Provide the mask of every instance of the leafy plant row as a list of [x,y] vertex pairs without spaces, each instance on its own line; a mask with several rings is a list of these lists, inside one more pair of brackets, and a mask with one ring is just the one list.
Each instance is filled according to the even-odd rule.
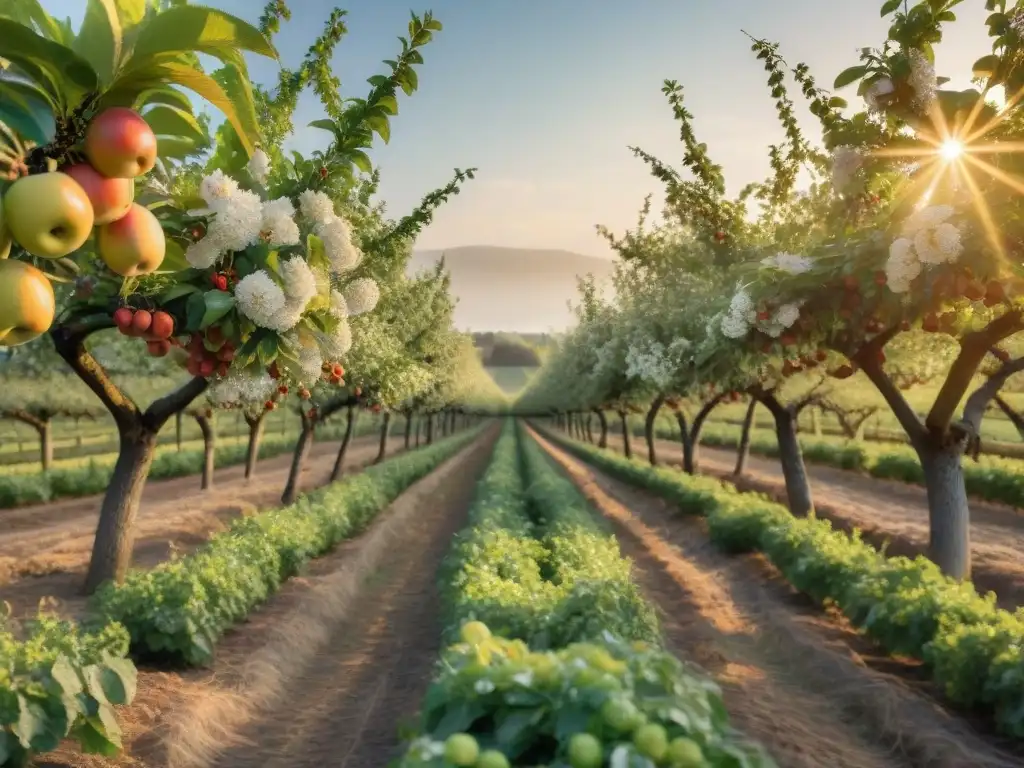
[[986,710],[993,714],[1001,732],[1024,739],[1024,608],[1012,614],[996,607],[994,595],[980,596],[969,582],[960,582],[943,575],[935,564],[925,558],[885,557],[858,536],[834,530],[828,520],[794,518],[786,508],[757,494],[739,492],[730,485],[708,477],[690,476],[668,468],[657,468],[554,435],[560,444],[586,461],[620,479],[649,490],[678,505],[683,513],[705,516],[713,543],[729,553],[762,551],[795,587],[819,602],[834,602],[852,623],[892,654],[923,660],[931,677],[954,704]]
[[281,583],[297,573],[305,563],[364,530],[374,517],[413,483],[421,479],[479,435],[479,430],[472,430],[401,455],[300,497],[294,504],[235,520],[228,530],[214,537],[194,553],[147,571],[132,571],[121,585],[108,584],[95,594],[89,607],[99,623],[119,622],[128,629],[133,656],[202,666],[212,658],[216,642],[229,627],[242,620],[280,587]]
[[[56,499],[79,497],[103,492],[108,487],[116,455],[107,458],[90,460],[85,466],[52,469],[48,471],[28,474],[0,474],[0,509],[48,502]],[[202,448],[177,451],[169,448],[158,452],[151,466],[149,479],[167,479],[197,474],[202,471],[204,454]],[[261,442],[259,454],[260,459],[272,458],[294,450],[295,436],[267,436]],[[216,466],[223,467],[241,464],[245,461],[247,444],[243,442],[216,446]]]
[[109,756],[117,753],[121,746],[120,731],[113,707],[130,703],[135,694],[136,670],[131,661],[125,658],[129,645],[129,634],[123,626],[112,623],[95,632],[82,631],[76,624],[42,613],[22,628],[0,620],[0,766],[19,768],[28,765],[33,755],[55,749],[62,740],[69,737],[77,741],[84,750]]
[[[924,474],[917,455],[911,447],[892,444],[875,444],[838,438],[801,436],[799,440],[805,460],[842,469],[864,472],[875,478],[924,485]],[[966,488],[969,495],[984,500],[1024,508],[1024,460],[981,455],[976,462],[966,462],[963,468]],[[725,448],[739,448],[740,429],[708,424],[702,434],[702,444]],[[752,430],[750,448],[753,453],[773,457],[778,457],[778,447],[774,432],[767,430]],[[678,439],[678,433],[666,428],[657,435],[664,439]]]
[[511,765],[543,765],[552,768],[596,768],[600,766],[772,766],[760,749],[744,742],[731,730],[718,687],[662,650],[655,615],[630,580],[630,563],[620,553],[615,539],[597,524],[573,485],[559,475],[534,442],[528,441],[507,421],[489,467],[478,485],[468,525],[457,537],[440,573],[445,610],[445,639],[455,643],[446,650],[400,768],[470,766],[477,768],[507,768]]

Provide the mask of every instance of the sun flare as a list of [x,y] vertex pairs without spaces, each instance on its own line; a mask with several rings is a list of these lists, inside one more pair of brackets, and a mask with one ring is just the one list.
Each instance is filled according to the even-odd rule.
[[964,151],[964,146],[958,139],[948,139],[941,144],[939,151],[942,158],[948,162],[953,161],[960,157]]

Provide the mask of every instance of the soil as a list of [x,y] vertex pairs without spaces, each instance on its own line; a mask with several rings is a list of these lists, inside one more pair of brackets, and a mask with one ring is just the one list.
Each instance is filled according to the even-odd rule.
[[[929,535],[927,495],[923,486],[876,478],[861,473],[808,462],[806,467],[818,516],[828,518],[839,528],[846,530],[860,529],[866,540],[892,554],[913,556],[926,554]],[[1024,605],[1024,515],[1009,506],[974,499],[970,502],[971,522],[972,580],[979,592],[995,592],[999,605],[1011,610]],[[701,446],[698,456],[698,471],[738,484],[741,489],[765,493],[784,504],[786,500],[784,479],[778,459],[749,455],[743,478],[733,476],[736,458],[735,451]],[[660,463],[682,466],[682,449],[677,441],[657,440],[656,449]],[[646,444],[641,437],[633,441],[634,456],[646,455]],[[609,447],[621,453],[621,440],[609,435]]]
[[69,746],[46,755],[39,768],[230,768],[297,768],[329,765],[341,768],[382,768],[400,749],[400,725],[416,716],[440,653],[439,605],[434,576],[454,534],[464,523],[477,479],[487,464],[498,429],[494,429],[405,492],[360,536],[311,563],[306,573],[287,582],[259,611],[221,640],[212,669],[177,672],[141,671],[136,702],[120,711],[126,753],[115,759],[80,754]]
[[660,499],[611,479],[541,440],[595,507],[612,522],[624,554],[634,561],[634,577],[660,611],[667,646],[677,655],[704,668],[721,685],[734,725],[766,746],[782,768],[872,768],[876,766],[935,768],[972,768],[1024,765],[1024,751],[989,733],[987,724],[956,715],[941,705],[917,666],[887,657],[838,617],[825,612],[794,591],[765,559],[756,555],[737,557],[723,555],[711,546],[702,520],[679,515]]
[[[79,616],[86,602],[80,591],[91,552],[101,496],[0,512],[0,526],[5,530],[0,540],[0,599],[10,603],[15,618],[34,614],[42,597],[56,598],[62,615]],[[244,480],[244,467],[234,466],[216,471],[212,489],[200,491],[198,475],[147,483],[139,512],[132,567],[149,569],[177,554],[186,554],[202,544],[210,535],[224,530],[234,518],[277,505],[288,474],[291,454],[261,461],[252,480]],[[315,443],[302,474],[301,485],[308,489],[327,483],[340,442]],[[365,466],[376,456],[379,444],[376,435],[353,440],[346,457],[347,472]],[[393,453],[402,443],[393,439],[390,443]]]

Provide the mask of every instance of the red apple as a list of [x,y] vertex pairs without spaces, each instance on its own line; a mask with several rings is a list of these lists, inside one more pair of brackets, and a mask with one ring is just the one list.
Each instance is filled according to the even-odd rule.
[[126,334],[131,326],[133,318],[133,312],[130,308],[122,307],[113,312],[113,320],[121,333]]
[[84,145],[85,153],[93,167],[106,177],[131,179],[149,172],[154,166],[157,156],[157,141],[154,132],[139,114],[129,108],[115,107],[106,110],[95,117],[87,127]]
[[64,173],[74,179],[84,190],[93,208],[95,225],[100,226],[120,219],[127,213],[134,200],[134,183],[128,178],[109,178],[102,175],[87,163],[79,163],[65,169]]
[[160,340],[168,339],[172,336],[174,329],[174,318],[166,312],[159,310],[153,313],[151,325],[149,331],[154,338]]
[[162,357],[167,355],[170,349],[170,343],[166,340],[153,340],[146,343],[149,354],[155,357]]
[[148,311],[143,309],[135,312],[132,321],[132,328],[138,336],[148,331],[153,321],[153,315]]
[[162,227],[152,212],[137,203],[133,203],[126,215],[97,229],[97,249],[102,260],[113,272],[126,277],[131,277],[151,273],[159,267],[166,253],[166,241]]

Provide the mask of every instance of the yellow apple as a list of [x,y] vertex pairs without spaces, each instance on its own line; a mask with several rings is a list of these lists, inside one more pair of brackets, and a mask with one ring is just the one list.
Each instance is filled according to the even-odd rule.
[[3,205],[0,203],[0,259],[5,259],[9,256],[13,242],[11,235],[4,222],[3,209]]
[[97,228],[97,250],[104,263],[114,272],[126,277],[141,275],[155,271],[163,261],[166,250],[166,240],[160,223],[150,210],[134,202],[126,215],[118,220]]
[[108,178],[133,178],[146,173],[152,169],[157,159],[157,139],[152,129],[139,114],[129,108],[115,107],[106,110],[95,117],[87,127],[84,145],[85,153],[93,167]]
[[44,273],[28,263],[14,259],[0,260],[0,345],[15,346],[32,340],[49,330],[55,316],[55,297],[51,283]]
[[69,167],[63,171],[80,185],[89,199],[94,211],[94,224],[98,226],[110,223],[124,216],[128,211],[134,200],[134,181],[126,178],[106,178],[87,163],[79,163]]
[[93,209],[85,190],[73,179],[64,173],[52,172],[28,176],[18,180],[10,187],[3,199],[4,217],[11,235],[26,251],[40,258],[61,258],[81,247],[89,237],[94,223]]

